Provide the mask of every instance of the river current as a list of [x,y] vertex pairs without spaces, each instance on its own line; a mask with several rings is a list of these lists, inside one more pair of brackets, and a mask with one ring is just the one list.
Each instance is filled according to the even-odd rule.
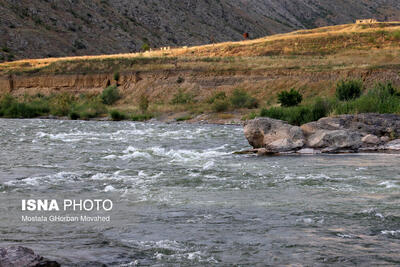
[[[1,119],[0,124],[0,246],[19,245],[31,248],[40,255],[56,260],[65,266],[99,266],[103,264],[111,266],[255,266],[304,265],[308,266],[339,265],[400,265],[400,154],[368,154],[260,157],[253,155],[236,155],[231,152],[249,148],[241,127],[235,126],[118,122],[95,122],[48,120],[15,120]],[[20,209],[22,199],[109,199],[113,201],[112,211],[47,211],[25,212]],[[23,215],[67,215],[110,216],[110,222],[29,222],[21,220]]]

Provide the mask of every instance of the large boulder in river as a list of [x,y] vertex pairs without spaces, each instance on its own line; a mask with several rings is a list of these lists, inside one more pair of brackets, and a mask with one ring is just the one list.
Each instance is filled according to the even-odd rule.
[[259,118],[250,121],[245,124],[244,133],[249,142],[254,148],[255,153],[262,154],[286,152],[311,153],[334,153],[347,152],[370,151],[400,151],[400,139],[392,140],[400,137],[400,115],[392,114],[383,114],[367,113],[365,114],[343,115],[323,118],[317,121],[308,123],[301,126],[301,128],[289,124],[283,121],[267,118]]
[[19,246],[13,246],[5,248],[0,248],[0,267],[13,267],[17,266],[26,267],[56,267],[61,266],[57,262],[48,260],[36,254],[30,249],[25,247]]
[[273,153],[286,152],[300,149],[304,146],[305,142],[305,138],[302,131],[299,127],[291,125],[284,121],[267,118],[257,118],[246,123],[244,129],[244,133],[246,137],[250,144],[256,149],[263,148],[266,153]]

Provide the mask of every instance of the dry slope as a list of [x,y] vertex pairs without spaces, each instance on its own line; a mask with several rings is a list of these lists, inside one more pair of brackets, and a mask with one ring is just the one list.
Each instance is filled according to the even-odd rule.
[[147,42],[154,47],[167,46],[198,45],[207,43],[240,40],[243,32],[249,32],[252,39],[277,33],[287,32],[297,29],[311,28],[352,22],[357,18],[367,18],[374,17],[380,20],[400,20],[400,2],[396,0],[340,0],[336,1],[326,0],[254,0],[250,1],[234,0],[162,0],[71,0],[67,1],[49,0],[0,0],[0,61],[13,59],[98,54],[124,53],[139,51],[143,43]]
[[170,104],[174,95],[180,92],[193,96],[197,104],[191,107],[200,111],[208,108],[206,100],[214,93],[223,91],[229,96],[235,88],[243,88],[250,94],[258,99],[262,106],[273,105],[276,101],[276,93],[294,87],[300,89],[306,99],[310,97],[332,95],[337,81],[343,78],[362,78],[367,86],[379,81],[391,81],[400,87],[400,23],[393,22],[368,25],[340,25],[271,36],[249,41],[222,43],[218,44],[144,53],[43,59],[18,61],[0,64],[0,94],[9,93],[22,97],[26,94],[48,94],[60,92],[81,93],[98,93],[110,84],[115,84],[114,73],[120,73],[118,84],[123,97],[117,104],[118,108],[129,110],[137,109],[139,96],[145,94],[149,97],[152,110],[163,112],[188,109],[184,106],[175,106]]

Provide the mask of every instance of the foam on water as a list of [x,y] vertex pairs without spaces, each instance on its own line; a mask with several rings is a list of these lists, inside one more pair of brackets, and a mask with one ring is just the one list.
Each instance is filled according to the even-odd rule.
[[79,179],[79,174],[71,172],[66,172],[62,171],[54,174],[42,176],[38,176],[28,177],[22,179],[12,180],[4,183],[5,185],[17,187],[22,186],[37,186],[41,184],[49,184],[68,183],[73,182]]
[[115,155],[110,155],[103,157],[103,159],[115,159],[118,157]]
[[393,236],[397,237],[398,235],[400,238],[400,230],[384,230],[380,232],[382,233],[380,234],[386,235]]
[[112,185],[108,185],[104,188],[104,192],[109,192],[116,191],[116,190]]
[[[295,263],[306,266],[327,264],[390,265],[400,260],[397,250],[400,233],[398,219],[399,156],[378,154],[352,155],[328,155],[265,157],[250,155],[235,155],[231,152],[247,149],[249,145],[243,135],[243,127],[229,126],[119,122],[101,122],[22,120],[0,120],[2,128],[0,142],[0,211],[15,211],[22,195],[37,198],[50,198],[57,196],[115,199],[115,209],[111,212],[112,220],[109,224],[93,227],[87,224],[65,225],[26,225],[4,216],[0,217],[0,239],[3,245],[28,243],[42,255],[48,252],[67,266],[89,261],[99,261],[111,266],[128,264],[150,266],[201,266],[205,265],[286,266]],[[384,251],[384,257],[378,257]]]
[[94,132],[90,132],[72,131],[74,132],[64,133],[60,133],[54,134],[42,132],[38,132],[36,135],[40,138],[47,138],[51,140],[61,141],[66,142],[79,142],[85,140],[98,140],[105,136],[105,134],[102,134]]
[[393,181],[385,181],[378,184],[380,186],[384,186],[384,187],[389,189],[394,188],[400,188],[400,185]]
[[191,261],[204,262],[213,263],[217,263],[219,262],[212,257],[207,256],[207,254],[201,251],[198,251],[193,247],[188,246],[180,242],[173,240],[146,241],[127,240],[122,240],[122,242],[129,246],[144,252],[150,251],[153,252],[154,258],[159,261],[166,260],[168,261],[173,260],[180,260],[185,259]]

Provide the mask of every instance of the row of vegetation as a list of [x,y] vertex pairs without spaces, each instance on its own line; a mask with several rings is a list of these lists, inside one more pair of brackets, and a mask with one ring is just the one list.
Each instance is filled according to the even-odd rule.
[[14,97],[8,94],[0,98],[0,117],[13,118],[31,118],[50,115],[62,117],[68,117],[73,120],[80,119],[90,119],[104,116],[108,114],[114,120],[122,120],[131,119],[137,121],[147,120],[153,117],[148,111],[149,102],[147,97],[143,95],[139,100],[139,112],[135,113],[125,113],[112,109],[111,105],[120,99],[120,94],[116,86],[109,86],[100,94],[82,94],[78,96],[66,93],[57,94],[53,94],[46,96],[39,94],[32,96],[25,96],[22,100]]
[[[249,95],[245,90],[241,89],[235,89],[229,97],[225,92],[217,92],[207,99],[207,104],[211,105],[212,111],[217,112],[223,112],[232,109],[246,108],[249,109],[257,108],[259,104],[257,99]],[[173,97],[170,103],[173,105],[184,104],[191,104],[196,103],[195,96],[189,93],[184,92],[182,89],[179,89],[177,93]]]
[[[303,103],[303,97],[300,91],[293,89],[279,93],[277,97],[280,106],[264,108],[258,113],[253,112],[246,118],[252,118],[258,116],[269,117],[287,121],[292,124],[299,125],[331,115],[372,112],[381,113],[400,113],[400,92],[390,83],[378,83],[370,88],[366,88],[361,80],[342,80],[337,83],[336,90],[336,95],[332,97],[308,99]],[[115,109],[115,104],[121,97],[116,85],[106,87],[100,94],[89,93],[77,95],[63,93],[46,96],[40,94],[18,98],[7,95],[0,97],[0,117],[15,118],[29,118],[52,115],[60,117],[68,117],[72,119],[88,119],[108,116],[113,120],[127,120],[144,121],[152,118],[153,114],[149,112],[150,101],[145,94],[138,97],[136,112],[125,112]],[[219,113],[240,109],[258,109],[260,102],[243,89],[235,89],[232,93],[216,92],[203,102],[199,103],[193,94],[182,89],[178,89],[169,103],[179,110],[189,111],[192,115],[185,115],[177,119],[178,121],[190,119],[194,113],[202,113],[207,110]],[[118,85],[119,73],[115,73],[114,78]],[[153,103],[152,108],[157,104]]]
[[262,109],[259,115],[263,117],[268,117],[287,121],[292,124],[299,125],[316,120],[331,115],[367,113],[371,112],[376,113],[400,113],[400,92],[390,82],[386,83],[378,83],[371,88],[366,88],[361,80],[342,80],[337,83],[335,97],[317,98],[311,100],[304,104],[301,104],[302,100],[302,96],[300,92],[294,89],[278,94],[278,100],[281,105],[280,107],[272,107],[268,109]]

